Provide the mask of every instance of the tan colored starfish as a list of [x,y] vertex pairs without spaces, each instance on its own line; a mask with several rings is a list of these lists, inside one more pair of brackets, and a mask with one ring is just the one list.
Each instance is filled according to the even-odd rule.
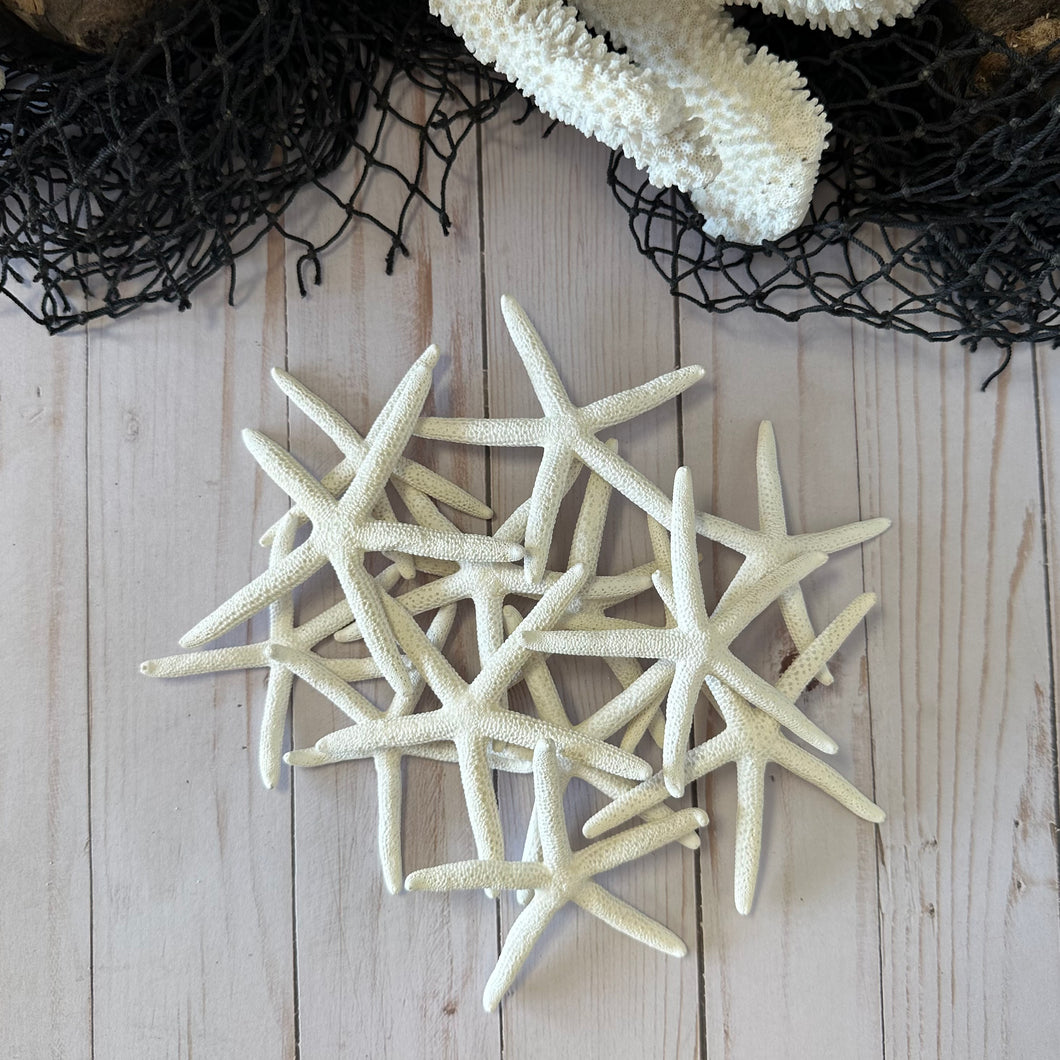
[[681,810],[662,820],[636,827],[575,852],[570,847],[562,801],[565,778],[558,765],[554,747],[543,740],[534,749],[535,814],[539,826],[543,858],[541,862],[509,862],[498,859],[459,862],[416,871],[409,875],[405,885],[408,890],[452,891],[481,888],[533,891],[533,898],[514,921],[483,994],[484,1009],[493,1011],[516,977],[525,960],[556,912],[571,901],[617,930],[656,949],[675,956],[684,956],[687,948],[676,934],[597,884],[594,877],[643,856],[689,834],[707,823],[706,813],[696,808]]

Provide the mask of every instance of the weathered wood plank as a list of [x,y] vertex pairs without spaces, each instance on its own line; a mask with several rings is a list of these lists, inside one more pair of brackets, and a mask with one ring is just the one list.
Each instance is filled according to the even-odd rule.
[[[380,1057],[491,1057],[499,1054],[498,1020],[481,1012],[480,986],[495,961],[496,909],[479,895],[388,895],[379,870],[376,837],[376,778],[371,762],[354,762],[298,772],[294,778],[296,834],[296,901],[301,1059],[315,1060],[362,1053]],[[290,371],[344,412],[359,430],[367,430],[407,368],[432,340],[443,350],[427,409],[439,414],[479,415],[482,404],[479,251],[476,152],[472,141],[465,145],[448,184],[453,234],[445,239],[434,216],[421,206],[414,210],[406,237],[413,257],[398,259],[392,277],[382,272],[388,241],[370,225],[359,223],[323,261],[323,283],[302,300],[289,288]],[[405,771],[405,871],[468,856],[470,833],[457,769],[435,763],[409,762]],[[482,497],[485,493],[483,452],[414,442],[409,453]],[[304,747],[348,721],[302,684],[296,689],[295,744]],[[333,446],[301,414],[291,411],[292,448],[316,473],[328,470],[338,458]],[[388,159],[408,165],[417,145],[407,129],[393,128],[387,136]],[[337,599],[330,574],[301,597],[305,614]],[[381,177],[389,186],[372,189],[373,208],[397,204],[400,190],[389,176]],[[469,672],[463,650],[473,642],[473,630],[466,625],[453,642],[459,670]],[[484,532],[484,524],[445,512],[466,529]],[[312,222],[321,233],[333,219],[325,211]],[[384,706],[390,695],[376,687],[377,702]]]
[[[866,1057],[881,1055],[874,828],[781,767],[767,767],[763,847],[755,902],[749,917],[739,916],[734,905],[735,767],[728,767],[704,779],[703,803],[711,816],[703,856],[704,989],[708,1056],[784,1055]],[[774,425],[789,529],[792,533],[822,530],[888,511],[859,506],[856,423],[851,378],[849,325],[831,319],[811,318],[797,325],[750,313],[712,316],[688,306],[681,313],[682,360],[701,360],[708,368],[706,399],[684,411],[684,453],[695,478],[697,505],[747,526],[758,526],[755,456],[759,423],[768,418]],[[872,796],[870,729],[864,673],[864,633],[858,629],[831,663],[834,686],[812,688],[798,701],[801,708],[840,744],[840,752],[830,763]],[[819,631],[862,590],[877,588],[871,578],[863,585],[861,556],[854,550],[837,554],[802,583],[811,619]],[[776,606],[769,607],[736,642],[737,655],[770,681],[776,680],[794,648]],[[708,607],[720,597],[740,562],[737,554],[703,543],[709,577]],[[720,720],[701,713],[698,740],[721,728]],[[878,608],[867,616],[870,625],[880,620]]]
[[86,338],[83,330],[55,339],[8,303],[4,308],[5,352],[0,378],[0,584],[11,625],[4,649],[5,705],[0,711],[0,724],[7,760],[0,777],[0,1054],[15,1058],[88,1056],[91,1049],[91,884],[88,795],[88,690],[84,663],[87,644],[85,509]]
[[[171,653],[185,630],[262,569],[267,555],[255,542],[273,515],[270,494],[239,439],[246,424],[272,431],[285,423],[285,405],[264,372],[284,356],[283,244],[273,240],[242,267],[246,294],[234,310],[223,305],[227,285],[219,281],[200,293],[191,313],[151,309],[91,332],[89,427],[90,684],[92,709],[92,782],[95,1056],[292,1056],[294,1044],[289,801],[260,785],[256,746],[264,674],[259,671],[171,681],[151,681],[137,671],[141,659]],[[240,643],[265,629],[262,619],[230,633],[222,643]]]
[[880,621],[869,625],[868,658],[877,796],[892,814],[882,829],[879,867],[885,1044],[887,1056],[1047,1056],[1060,1052],[1060,950],[1057,945],[1057,874],[1055,836],[1055,769],[1050,736],[1049,669],[1033,383],[1026,353],[985,394],[978,390],[987,363],[956,346],[936,347],[898,336],[856,329],[854,338],[861,480],[865,507],[895,514],[896,527],[867,558],[866,581],[880,586],[884,605]]
[[[537,115],[524,126],[491,125],[483,143],[485,246],[490,414],[497,417],[541,414],[500,316],[499,297],[508,292],[521,302],[550,349],[561,377],[575,402],[588,403],[674,368],[673,305],[665,287],[637,254],[604,181],[608,150],[561,126],[542,142],[545,120]],[[604,885],[677,932],[690,947],[690,955],[678,961],[633,942],[574,907],[561,911],[503,1003],[505,1058],[584,1055],[613,1057],[692,1057],[699,1052],[694,855],[675,845],[603,877]],[[668,489],[677,465],[677,411],[673,403],[610,432],[620,441],[620,452],[652,479]],[[612,574],[651,558],[645,520],[627,501],[614,496],[600,571]],[[495,450],[492,456],[493,503],[502,517],[528,496],[540,455],[538,450]],[[554,667],[573,713],[585,715],[619,690],[605,668],[578,659]],[[519,857],[533,797],[529,777],[502,778],[508,857]],[[566,801],[573,841],[580,844],[580,824],[604,802],[593,790],[575,782]],[[585,481],[575,484],[552,559],[553,567],[565,563],[571,523]],[[506,934],[519,908],[510,894],[501,898],[501,931]],[[658,620],[658,610],[646,601],[636,614]]]

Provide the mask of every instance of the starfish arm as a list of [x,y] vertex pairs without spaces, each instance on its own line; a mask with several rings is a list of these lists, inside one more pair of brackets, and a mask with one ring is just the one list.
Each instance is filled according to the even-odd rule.
[[484,712],[475,722],[480,734],[493,740],[533,749],[539,740],[551,741],[565,758],[586,763],[600,769],[631,780],[640,780],[651,774],[651,767],[641,759],[610,744],[586,736],[577,730],[550,725],[546,722],[509,711],[492,709]]
[[540,445],[543,434],[543,421],[539,419],[523,418],[493,419],[449,417],[421,417],[414,432],[417,437],[456,443],[500,447],[532,447]]
[[[782,619],[797,651],[803,651],[814,640],[815,634],[808,612],[804,595],[800,586],[795,585],[781,593],[777,600]],[[817,674],[818,679],[822,685],[831,685],[834,680],[827,665],[822,664]]]
[[[502,613],[501,600],[494,597],[492,593],[487,596],[478,595],[474,597],[476,644],[479,657],[480,670],[500,648],[505,639],[504,622]],[[507,709],[507,687],[500,694],[496,705],[501,709]]]
[[544,447],[533,488],[525,538],[525,576],[529,582],[538,582],[544,574],[556,521],[563,498],[562,485],[565,481],[575,458],[569,448],[564,445],[548,445]]
[[682,957],[688,950],[680,937],[660,923],[609,892],[598,884],[589,882],[580,889],[573,899],[582,908],[622,934],[671,956]]
[[516,633],[531,650],[550,654],[634,658],[669,658],[675,646],[672,638],[666,630],[637,628],[625,630],[591,631],[520,631]]
[[414,871],[406,877],[405,888],[409,891],[421,891],[444,892],[485,888],[512,890],[524,887],[539,888],[547,885],[551,874],[542,864],[528,864],[499,861],[489,862],[478,860],[461,861]]
[[553,897],[547,892],[539,892],[518,916],[509,931],[495,967],[488,979],[483,996],[483,1006],[488,1013],[494,1011],[557,910],[565,901]]
[[579,726],[579,730],[598,739],[606,739],[635,718],[644,710],[646,703],[657,706],[673,679],[675,666],[668,661],[660,660],[641,673],[620,692]]
[[[397,526],[402,525],[393,509],[389,499],[385,493],[381,493],[378,498],[370,513],[371,518],[377,522]],[[401,576],[404,580],[413,580],[417,573],[414,557],[392,549],[383,553],[397,567]]]
[[326,658],[320,657],[325,666],[338,678],[348,684],[365,682],[380,679],[382,675],[377,663],[371,656],[360,658]]
[[691,365],[662,375],[648,382],[596,401],[582,409],[582,416],[592,425],[591,430],[595,433],[628,421],[674,399],[704,377],[705,369],[700,365]]
[[377,831],[377,845],[385,886],[390,894],[395,895],[401,892],[404,879],[402,845],[403,783],[400,752],[386,751],[375,756],[374,760],[376,773],[378,818]]
[[410,614],[393,598],[383,593],[381,599],[395,635],[417,671],[437,695],[443,704],[451,701],[468,688],[466,684],[442,653],[421,629]]
[[406,457],[401,457],[395,466],[394,477],[400,484],[460,512],[482,520],[490,520],[493,516],[492,509],[469,492],[427,467]]
[[775,536],[787,536],[787,523],[785,515],[782,487],[780,479],[775,435],[770,421],[764,419],[759,428],[756,461],[759,517],[760,529],[767,534]]
[[890,527],[892,521],[887,518],[875,518],[848,524],[829,530],[796,535],[796,539],[800,547],[805,550],[819,550],[830,554],[863,543],[880,535]]
[[600,840],[576,852],[573,857],[572,871],[585,877],[596,876],[654,851],[707,824],[707,815],[699,808],[687,808],[676,812],[662,821],[638,825],[608,838]]
[[247,619],[308,578],[326,564],[327,560],[309,539],[291,553],[283,561],[270,567],[251,582],[233,595],[197,624],[180,639],[181,646],[187,648],[196,647],[221,635]]
[[516,673],[532,649],[524,646],[522,638],[530,631],[548,628],[557,621],[583,586],[586,576],[585,569],[577,565],[563,575],[537,602],[512,636],[506,640],[484,665],[470,686],[472,695],[480,702],[486,704],[495,702],[514,680]]
[[573,445],[574,451],[581,461],[632,503],[654,518],[668,526],[671,518],[671,501],[665,494],[639,471],[595,437],[589,436],[578,439]]
[[[544,657],[535,654],[530,656],[523,665],[522,676],[538,716],[543,720],[553,725],[566,728],[573,727]],[[514,607],[504,607],[505,626],[509,635],[517,628],[522,619],[521,615]]]
[[[366,441],[336,409],[290,374],[282,369],[274,367],[271,371],[272,379],[284,395],[341,450],[351,464],[354,473],[368,447]],[[348,483],[327,484],[333,493],[345,488]]]
[[805,780],[830,796],[848,810],[864,820],[880,824],[885,818],[884,811],[830,765],[789,741],[785,740],[776,744],[771,752],[771,758],[790,772]]
[[268,665],[267,652],[267,642],[255,644],[190,652],[143,661],[140,665],[140,672],[148,676],[166,678],[190,676],[244,669],[253,669]]
[[353,689],[332,670],[319,656],[287,647],[277,645],[270,648],[270,658],[275,662],[303,680],[330,701],[352,720],[361,722],[378,720],[385,715],[378,710],[360,693]]
[[[532,499],[527,497],[494,532],[493,536],[499,539],[517,542],[523,542],[525,536],[527,523],[529,518]],[[581,469],[580,462],[574,461],[570,466],[567,479],[563,487],[563,497],[568,494],[576,481]],[[574,564],[569,562],[568,567]]]
[[258,761],[260,776],[265,787],[270,790],[274,788],[279,778],[284,729],[289,708],[294,676],[290,670],[282,666],[271,667],[260,728]]
[[764,804],[764,762],[752,757],[742,757],[737,760],[737,815],[735,833],[734,895],[737,911],[743,915],[748,915],[751,909],[755,892],[760,858]]
[[327,521],[335,515],[336,505],[334,497],[289,453],[274,441],[259,431],[247,428],[242,431],[243,444],[268,477],[295,501],[299,507],[315,525]]
[[[669,577],[672,585],[674,605],[671,609],[680,628],[699,626],[707,618],[700,573],[695,527],[695,514],[691,475],[687,467],[677,469],[673,487],[673,509],[671,531],[671,572]],[[667,577],[659,572],[655,576],[656,586]]]
[[566,819],[563,807],[563,796],[568,782],[557,761],[555,747],[544,739],[536,744],[534,751],[534,787],[535,795],[534,808],[544,861],[551,866],[567,862],[571,856]]
[[[460,571],[417,587],[394,598],[410,615],[416,616],[457,602],[466,598],[468,594],[467,578]],[[350,643],[363,639],[358,623],[352,623],[335,632],[335,640],[341,643]]]
[[364,568],[359,555],[342,556],[341,561],[333,562],[333,567],[362,635],[365,645],[378,666],[383,677],[396,692],[409,692],[411,688],[410,678],[402,659],[381,598],[382,594],[375,581]]
[[823,631],[806,646],[780,677],[775,687],[792,701],[798,697],[820,669],[834,654],[875,603],[877,597],[872,593],[864,593],[855,598]]
[[653,741],[660,750],[665,742],[665,717],[661,709],[661,699],[651,703],[631,720],[619,743],[622,749],[635,753],[638,746],[646,734],[650,734]]
[[[291,643],[296,646],[308,650],[329,637],[334,636],[340,641],[339,632],[351,622],[352,616],[348,601],[343,597],[340,601],[302,625],[296,628],[291,637]],[[392,563],[375,577],[381,591],[390,592],[402,579],[398,567]]]
[[650,778],[614,797],[613,801],[594,814],[583,824],[582,830],[584,837],[592,839],[662,804],[668,795],[664,779],[660,772]]
[[509,294],[501,297],[501,310],[510,336],[522,361],[532,387],[546,417],[568,414],[572,407],[571,401],[540,336],[521,306]]
[[754,531],[728,520],[707,512],[696,512],[696,533],[708,540],[746,556],[752,553],[759,547],[763,537],[760,531]]
[[686,787],[685,761],[695,708],[702,686],[706,670],[679,663],[676,668],[667,700],[663,753],[663,774],[667,789],[672,796],[680,797]]
[[504,859],[503,834],[499,811],[493,786],[492,772],[487,761],[487,739],[457,733],[455,739],[462,786],[477,853],[480,860],[493,861]]
[[433,370],[439,356],[437,347],[431,345],[412,365],[399,385],[401,392],[400,400],[388,405],[377,419],[369,436],[370,444],[363,458],[355,479],[338,505],[343,516],[355,522],[364,519],[382,493],[411,436],[430,388]]
[[816,552],[802,555],[768,572],[742,592],[721,602],[711,617],[711,621],[724,643],[729,644],[755,618],[781,594],[826,562],[826,553]]
[[513,562],[523,557],[523,548],[510,542],[498,541],[490,536],[437,531],[408,524],[394,525],[376,522],[367,522],[357,530],[359,543],[367,551],[386,551],[396,548],[416,555],[437,559],[487,563],[498,562]]
[[[293,594],[285,594],[270,604],[269,623],[269,640],[274,641],[291,638],[294,630],[294,601]],[[293,551],[297,527],[296,519],[290,512],[279,520],[277,533],[273,538],[270,549],[269,565],[274,566],[283,560]]]
[[762,710],[803,740],[825,753],[834,754],[839,749],[835,741],[817,726],[788,698],[726,651],[724,658],[720,658],[713,664],[707,680],[713,690],[713,678],[719,679],[755,706]]
[[[639,786],[632,782],[586,767],[579,767],[574,774],[614,801]],[[648,823],[662,820],[672,815],[674,811],[670,807],[663,805],[661,800],[666,797],[665,789],[657,802],[646,806],[633,814]],[[692,832],[675,840],[689,850],[698,850],[701,845],[698,833]]]
[[[592,576],[597,572],[612,490],[611,486],[594,472],[590,472],[583,494],[582,504],[574,528],[567,567],[580,562]],[[603,444],[613,452],[617,452],[617,439],[608,439]],[[578,462],[574,462],[574,467],[580,466]]]

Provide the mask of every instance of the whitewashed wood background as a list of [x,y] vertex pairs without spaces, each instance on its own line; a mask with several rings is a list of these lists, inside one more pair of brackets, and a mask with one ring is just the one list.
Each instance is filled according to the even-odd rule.
[[[0,722],[0,1054],[5,1060],[162,1058],[571,1057],[1056,1057],[1060,1051],[1054,604],[1060,524],[1060,375],[1052,352],[1018,349],[1010,371],[984,394],[978,388],[995,359],[826,318],[789,326],[748,312],[718,318],[674,301],[634,247],[603,179],[606,151],[560,129],[543,142],[537,119],[519,127],[495,120],[463,153],[449,187],[455,234],[443,239],[432,217],[417,216],[393,278],[382,274],[383,239],[361,225],[325,259],[324,284],[298,297],[289,250],[274,238],[243,264],[235,311],[225,306],[225,279],[200,290],[191,313],[157,309],[53,339],[6,306],[0,381],[0,584],[7,615]],[[499,319],[500,293],[515,293],[540,327],[576,400],[588,401],[685,363],[704,363],[708,378],[683,400],[617,432],[627,455],[666,489],[680,460],[692,466],[700,504],[748,524],[755,518],[754,442],[760,418],[776,423],[790,523],[800,530],[886,513],[895,526],[862,552],[839,555],[810,581],[812,614],[823,623],[864,587],[882,600],[836,661],[836,686],[808,694],[806,708],[842,744],[838,765],[889,812],[877,831],[794,778],[771,770],[761,885],[752,916],[737,916],[732,899],[733,775],[722,772],[698,792],[713,817],[700,858],[676,847],[611,875],[608,885],[682,934],[691,950],[683,962],[660,956],[569,910],[558,918],[497,1015],[483,1014],[480,992],[515,908],[512,897],[386,895],[376,866],[374,773],[367,762],[302,772],[267,793],[258,782],[255,747],[265,672],[163,682],[140,676],[139,660],[176,650],[177,637],[265,563],[255,539],[287,503],[242,450],[240,427],[261,427],[321,472],[335,453],[269,383],[268,368],[282,364],[365,427],[413,357],[433,338],[447,351],[431,404],[445,414],[534,413],[533,398]],[[455,769],[421,763],[408,769],[408,866],[469,856],[469,833]],[[432,448],[428,459],[507,513],[527,492],[535,455]],[[742,643],[748,658],[773,677],[787,648],[774,611]],[[301,747],[338,724],[332,709],[300,689],[292,734]],[[625,510],[614,525],[610,569],[647,557],[644,527]],[[499,790],[517,852],[529,789],[504,780]],[[734,560],[706,551],[707,589],[722,587]],[[579,824],[596,799],[574,787],[567,808]],[[321,582],[301,599],[310,609],[330,590]],[[299,224],[330,223],[302,203]]]

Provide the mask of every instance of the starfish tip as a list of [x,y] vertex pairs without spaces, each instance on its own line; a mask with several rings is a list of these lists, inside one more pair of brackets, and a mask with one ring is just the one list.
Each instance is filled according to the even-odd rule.
[[706,812],[700,808],[693,808],[694,810],[692,816],[696,822],[696,827],[701,828],[707,826],[709,823],[709,818]]
[[154,660],[148,660],[141,663],[139,668],[141,673],[148,676],[156,676],[158,669],[157,662]]
[[436,344],[431,343],[425,350],[419,359],[420,363],[426,366],[434,368],[440,358],[441,351]]
[[677,798],[682,797],[684,790],[683,778],[676,775],[672,772],[668,770],[664,770],[664,780],[665,786],[670,796]]

